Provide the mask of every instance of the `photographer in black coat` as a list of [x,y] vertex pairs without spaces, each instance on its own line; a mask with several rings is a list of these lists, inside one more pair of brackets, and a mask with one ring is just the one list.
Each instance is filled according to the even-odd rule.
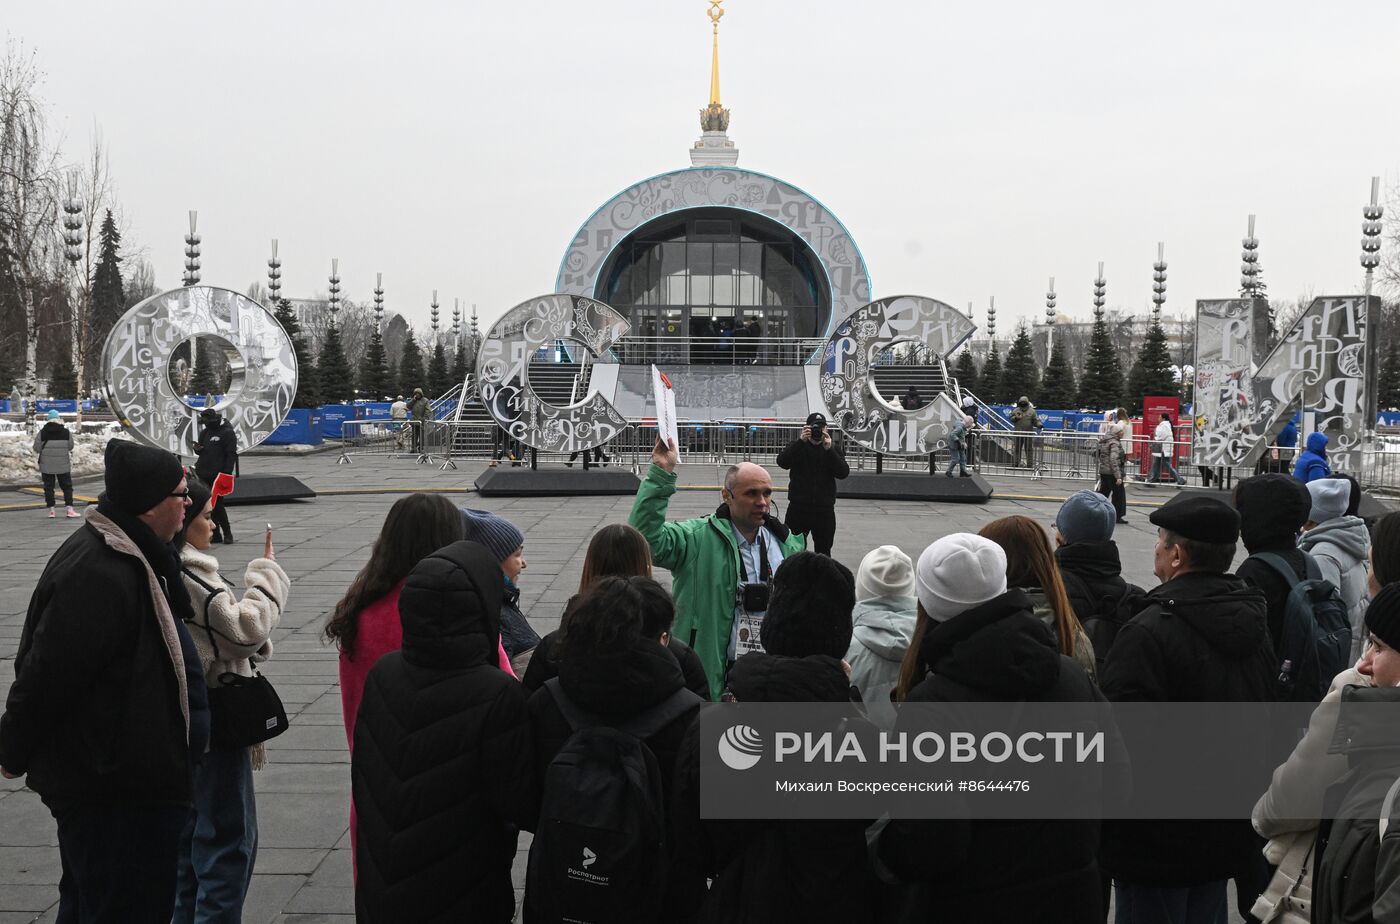
[[835,445],[824,415],[815,411],[810,414],[800,435],[777,455],[777,465],[791,473],[788,491],[788,509],[785,523],[792,532],[809,534],[817,554],[830,555],[836,526],[834,506],[836,495],[836,481],[849,476],[849,467],[840,448]]
[[516,853],[517,825],[536,811],[538,791],[524,695],[517,681],[498,668],[497,655],[504,576],[494,555],[477,542],[458,541],[421,560],[407,576],[398,602],[403,628],[402,648],[380,658],[370,670],[356,724],[351,772],[358,827],[356,843],[356,915],[359,922],[510,922],[516,909],[510,870]]
[[[238,462],[238,448],[236,431],[216,409],[208,408],[200,413],[201,430],[195,445],[197,456],[195,471],[201,481],[211,486],[219,474],[235,474]],[[213,514],[216,531],[211,539],[212,543],[233,543],[226,505],[216,503]]]

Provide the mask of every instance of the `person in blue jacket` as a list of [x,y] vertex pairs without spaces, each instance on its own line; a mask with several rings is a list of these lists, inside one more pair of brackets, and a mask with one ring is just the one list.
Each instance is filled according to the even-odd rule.
[[1313,432],[1307,438],[1305,451],[1299,455],[1293,473],[1294,477],[1305,483],[1327,477],[1332,474],[1326,455],[1326,447],[1330,439],[1322,432]]

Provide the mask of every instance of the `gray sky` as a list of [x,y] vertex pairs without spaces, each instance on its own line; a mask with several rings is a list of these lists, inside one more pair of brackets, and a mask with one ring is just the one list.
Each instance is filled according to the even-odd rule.
[[[1273,297],[1359,291],[1359,228],[1372,174],[1400,183],[1400,121],[1394,118],[1400,3],[1237,2],[1109,3],[727,0],[721,31],[723,97],[742,166],[775,175],[815,195],[845,223],[864,253],[878,296],[913,292],[976,309],[980,328],[989,294],[997,297],[999,333],[1019,315],[1042,320],[1047,277],[1055,275],[1061,311],[1087,319],[1097,261],[1105,260],[1109,306],[1148,310],[1157,240],[1167,242],[1169,314],[1236,291],[1247,213],[1257,212],[1264,278]],[[384,273],[386,306],[425,326],[432,288],[450,313],[453,296],[477,305],[485,322],[526,298],[552,290],[560,259],[575,230],[596,207],[635,181],[687,165],[708,92],[710,39],[705,0],[385,4],[346,0],[195,2],[69,0],[61,4],[5,0],[2,26],[39,54],[53,124],[64,133],[67,156],[80,160],[95,124],[102,129],[133,240],[147,248],[162,287],[179,284],[187,209],[199,209],[204,283],[240,289],[263,277],[271,237],[280,239],[285,295],[306,298],[324,290],[332,256],[340,258],[345,296],[368,301],[376,270]]]

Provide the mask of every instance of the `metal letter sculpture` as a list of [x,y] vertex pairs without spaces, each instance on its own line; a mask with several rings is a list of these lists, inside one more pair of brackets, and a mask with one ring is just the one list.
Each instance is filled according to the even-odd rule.
[[[1240,466],[1255,463],[1298,408],[1316,415],[1311,429],[1329,435],[1327,454],[1334,471],[1360,471],[1366,400],[1365,349],[1367,330],[1365,299],[1361,296],[1316,298],[1272,351],[1266,348],[1268,302],[1261,299],[1202,300],[1197,302],[1197,340],[1194,463],[1206,466]],[[1379,311],[1379,299],[1372,298],[1372,305]]]
[[609,305],[584,296],[553,294],[533,298],[512,308],[492,326],[480,348],[476,369],[482,402],[491,415],[510,436],[539,451],[572,453],[600,446],[615,438],[627,425],[626,419],[600,394],[594,392],[575,405],[559,408],[547,403],[532,390],[528,378],[529,358],[541,349],[551,347],[559,340],[572,340],[583,344],[593,357],[603,356],[631,327],[625,318]]
[[894,455],[922,455],[947,446],[946,435],[952,424],[963,417],[960,408],[944,392],[919,409],[905,410],[877,396],[872,373],[873,359],[899,341],[919,343],[940,358],[948,356],[976,330],[970,319],[944,302],[920,296],[899,296],[868,303],[840,323],[824,347],[820,372],[821,396],[830,416],[848,437],[874,451]]
[[268,309],[235,291],[205,286],[190,286],[155,295],[130,308],[112,328],[102,352],[106,391],[110,405],[136,440],[184,456],[194,456],[200,409],[187,406],[175,389],[168,369],[178,345],[195,336],[217,341],[228,356],[233,378],[227,394],[215,405],[237,432],[240,450],[250,448],[264,441],[284,420],[297,389],[298,371],[292,340]]

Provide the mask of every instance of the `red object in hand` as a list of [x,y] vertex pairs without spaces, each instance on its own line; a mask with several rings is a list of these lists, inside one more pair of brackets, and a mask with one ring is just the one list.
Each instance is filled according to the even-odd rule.
[[211,489],[211,500],[216,507],[218,498],[232,493],[234,489],[234,478],[231,474],[225,473],[221,473],[216,476]]

